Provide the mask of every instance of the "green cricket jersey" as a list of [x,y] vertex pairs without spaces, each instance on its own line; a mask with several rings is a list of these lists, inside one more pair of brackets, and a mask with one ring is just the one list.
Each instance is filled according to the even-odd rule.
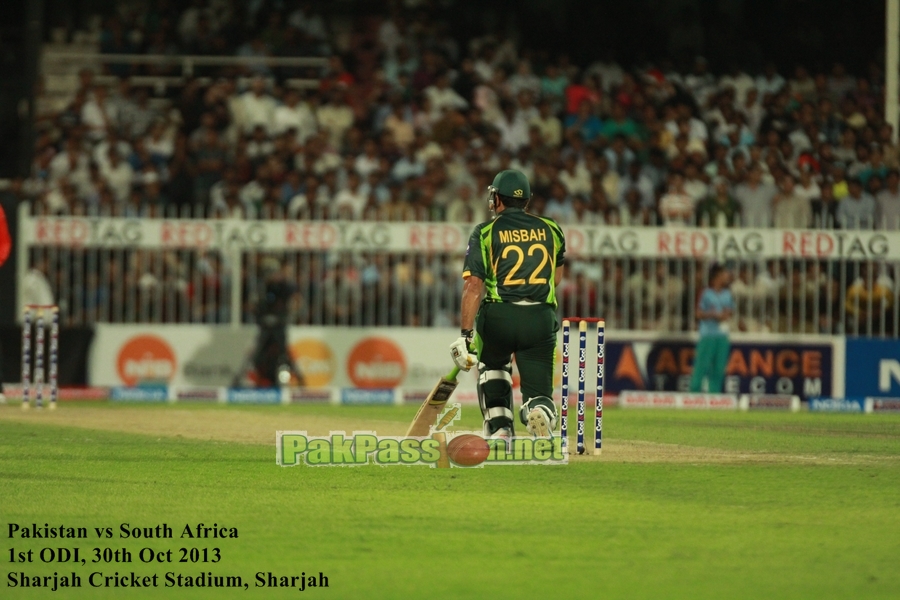
[[505,208],[494,220],[476,226],[469,240],[464,266],[463,277],[476,276],[485,282],[486,298],[496,302],[514,302],[524,300],[550,304],[556,307],[555,280],[556,269],[564,264],[565,240],[560,226],[551,219],[532,215],[519,208]]

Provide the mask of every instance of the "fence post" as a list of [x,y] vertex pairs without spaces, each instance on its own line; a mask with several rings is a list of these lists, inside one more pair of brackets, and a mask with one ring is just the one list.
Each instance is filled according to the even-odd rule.
[[231,327],[235,329],[240,328],[242,317],[242,252],[239,244],[233,244],[230,249],[231,253],[231,280],[230,319]]
[[30,234],[32,223],[30,212],[31,210],[31,202],[19,202],[17,215],[18,219],[17,228],[17,236],[16,275],[17,279],[16,292],[16,309],[17,319],[22,319],[24,311],[24,286],[22,285],[29,268],[29,250]]

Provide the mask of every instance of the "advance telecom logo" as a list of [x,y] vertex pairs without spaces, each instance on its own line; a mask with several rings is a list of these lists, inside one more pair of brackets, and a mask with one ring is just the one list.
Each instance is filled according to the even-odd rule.
[[461,412],[460,404],[456,404],[445,410],[429,437],[379,436],[374,432],[332,432],[327,436],[311,436],[303,431],[276,431],[276,463],[281,466],[361,466],[372,464],[383,466],[402,466],[425,465],[435,468],[470,467],[482,467],[486,465],[522,465],[526,464],[559,465],[568,463],[568,455],[562,452],[561,437],[545,438],[515,437],[509,440],[486,440],[481,434],[473,432],[449,432],[444,429],[458,419]]

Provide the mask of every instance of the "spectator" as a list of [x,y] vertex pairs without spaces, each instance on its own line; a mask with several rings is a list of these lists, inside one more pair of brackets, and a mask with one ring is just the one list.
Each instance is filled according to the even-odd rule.
[[886,187],[879,192],[876,199],[876,228],[890,230],[900,230],[900,171],[893,169],[888,172],[886,180]]
[[838,201],[843,200],[849,193],[849,183],[847,179],[847,174],[845,169],[836,164],[832,169],[832,180],[831,185],[834,198]]
[[355,220],[361,218],[364,207],[367,203],[367,198],[361,187],[361,182],[359,174],[355,172],[350,172],[347,177],[346,185],[340,189],[334,199],[333,212],[334,216],[339,219],[350,220]]
[[832,69],[832,73],[828,80],[828,90],[833,98],[844,98],[847,94],[855,89],[856,83],[854,79],[847,75],[844,65],[841,63],[835,63]]
[[875,221],[876,206],[875,199],[869,194],[863,191],[862,182],[857,178],[851,178],[848,183],[849,195],[839,202],[836,213],[836,220],[842,229],[869,229],[874,227]]
[[566,100],[566,112],[569,117],[578,114],[582,109],[582,105],[586,102],[588,106],[586,111],[589,113],[593,111],[595,107],[599,106],[601,99],[601,93],[591,75],[584,75],[580,83],[570,83],[565,92]]
[[833,153],[835,159],[845,164],[851,164],[857,161],[857,155],[856,134],[852,128],[847,128],[841,136],[839,145],[834,148]]
[[636,190],[639,195],[641,207],[652,208],[655,203],[654,185],[650,178],[644,174],[644,169],[640,162],[635,160],[629,164],[627,177],[621,178],[618,188],[618,192],[619,196],[616,203],[621,205],[624,201],[624,196],[632,189]]
[[647,318],[642,325],[644,329],[659,331],[676,331],[681,329],[683,312],[682,301],[685,290],[685,280],[674,272],[674,264],[661,261],[656,263],[654,273],[642,282],[638,290],[640,302],[646,306],[648,310]]
[[106,163],[101,165],[101,172],[103,177],[109,185],[117,202],[121,204],[125,202],[130,197],[132,186],[134,182],[134,171],[130,165],[122,159],[117,150],[111,148],[108,153]]
[[296,90],[288,89],[285,94],[283,104],[275,108],[272,117],[272,133],[276,135],[282,135],[289,132],[293,132],[298,144],[302,144],[317,131],[318,127],[315,116],[310,109],[308,104],[300,100],[300,95]]
[[770,227],[772,223],[772,203],[777,190],[773,185],[762,183],[762,168],[757,163],[749,169],[746,182],[735,186],[734,195],[741,208],[742,225],[746,227]]
[[884,161],[882,151],[879,145],[873,144],[869,153],[868,161],[862,167],[857,174],[864,186],[869,187],[869,180],[876,179],[882,181],[887,177],[888,169]]
[[527,91],[536,96],[541,93],[542,84],[541,79],[532,73],[531,64],[526,60],[520,60],[515,73],[509,80],[509,89],[512,95],[517,95],[523,91]]
[[529,124],[539,116],[539,111],[534,104],[534,94],[527,90],[523,90],[517,93],[516,99],[517,103],[516,114],[517,118],[522,120],[526,123]]
[[340,149],[343,145],[344,137],[348,129],[353,125],[354,119],[353,110],[346,104],[342,90],[335,90],[328,95],[327,102],[319,107],[316,113],[318,125],[328,136],[328,141],[332,147]]
[[813,220],[813,226],[819,228],[832,229],[836,227],[837,222],[836,218],[837,214],[838,201],[834,198],[833,186],[827,182],[821,186],[820,197],[812,200],[811,204]]
[[666,154],[659,148],[651,148],[649,152],[649,161],[643,166],[641,171],[643,175],[647,177],[654,186],[654,190],[658,190],[664,188],[668,177],[668,168],[666,162]]
[[545,98],[547,103],[551,108],[553,112],[559,112],[564,103],[565,90],[569,83],[568,78],[555,64],[551,64],[546,67],[544,75],[541,79],[540,92],[541,97]]
[[774,227],[787,229],[800,228],[808,228],[812,221],[812,209],[808,199],[795,193],[795,179],[791,174],[785,174],[782,179],[779,193],[773,198],[774,212]]
[[686,225],[694,223],[695,204],[693,200],[684,190],[684,178],[683,173],[675,171],[669,175],[669,184],[667,193],[660,199],[659,208],[660,216],[664,225]]
[[222,146],[218,133],[214,130],[210,130],[197,148],[196,155],[196,163],[195,190],[194,195],[200,202],[207,202],[209,195],[209,191],[213,184],[220,180],[225,167],[226,152]]
[[700,56],[695,58],[692,72],[685,76],[684,81],[684,85],[696,99],[699,106],[705,106],[709,97],[715,90],[715,79],[708,70],[708,62],[704,57]]
[[676,107],[676,111],[671,119],[667,120],[666,124],[666,128],[674,137],[681,133],[687,136],[689,142],[697,142],[704,144],[708,141],[709,137],[708,129],[705,123],[700,119],[696,117],[690,104],[685,101],[681,101]]
[[579,104],[576,113],[568,116],[565,122],[565,128],[567,132],[575,132],[586,142],[590,142],[599,136],[602,131],[602,124],[600,120],[593,112],[592,106],[589,101],[585,100]]
[[366,195],[369,199],[370,205],[373,201],[375,205],[385,204],[390,196],[385,178],[383,173],[376,169],[370,173],[361,187],[362,193]]
[[791,91],[793,95],[797,100],[810,102],[814,100],[816,96],[815,82],[804,66],[798,65],[795,69],[795,73],[794,78],[790,80],[789,85]]
[[562,224],[569,224],[574,220],[575,216],[574,200],[573,196],[566,191],[564,187],[555,183],[551,189],[551,193],[542,212],[542,215],[553,219]]
[[501,104],[502,115],[495,124],[500,133],[501,143],[502,147],[512,152],[516,152],[520,147],[527,143],[528,139],[527,123],[523,120],[517,117],[514,105],[511,102],[507,101]]
[[269,168],[265,165],[261,164],[256,169],[254,178],[241,187],[238,193],[238,198],[245,209],[245,214],[251,217],[261,214],[261,208],[268,194],[271,182]]
[[877,277],[871,263],[859,263],[859,275],[847,290],[846,299],[847,327],[848,333],[858,334],[862,331],[877,331],[882,329],[893,307],[894,298],[891,279],[884,277]]
[[261,127],[267,133],[274,131],[274,115],[276,107],[275,100],[265,91],[266,83],[262,77],[255,77],[252,81],[250,90],[240,96],[240,114],[236,119],[237,123],[244,133],[249,134],[257,127]]
[[65,144],[65,150],[56,155],[49,163],[45,176],[52,183],[61,178],[66,177],[76,180],[86,180],[88,175],[89,160],[87,155],[83,152],[75,138],[68,138]]
[[452,109],[463,110],[468,108],[469,103],[450,86],[449,76],[446,71],[438,74],[433,85],[428,87],[424,91],[430,102],[432,120],[436,120],[442,113],[446,109]]
[[395,163],[391,171],[391,176],[393,180],[401,183],[411,178],[419,177],[425,173],[425,164],[419,160],[412,146],[404,148],[400,157]]
[[562,139],[562,125],[559,119],[553,114],[551,103],[545,100],[538,104],[538,116],[533,118],[530,123],[533,126],[538,128],[543,143],[552,148],[556,148],[560,146]]
[[403,195],[403,190],[399,182],[392,180],[388,185],[389,195],[388,199],[379,209],[379,218],[384,220],[395,221],[410,221],[414,220],[415,216],[413,208]]
[[484,208],[484,204],[473,196],[472,188],[466,184],[456,189],[455,198],[447,204],[446,216],[447,222],[456,223],[470,223],[474,222],[479,223],[487,219]]
[[752,87],[747,90],[746,96],[738,109],[743,115],[750,133],[754,135],[759,133],[761,124],[765,116],[765,110],[761,104],[757,88]]
[[583,164],[579,162],[574,154],[570,154],[565,158],[564,167],[559,173],[559,180],[568,195],[573,196],[578,195],[587,196],[591,190],[591,181],[590,174]]
[[626,137],[620,134],[614,137],[610,146],[605,150],[604,155],[610,164],[610,169],[614,171],[621,177],[627,174],[629,166],[636,158],[634,152],[626,146]]
[[801,168],[800,172],[799,181],[794,188],[794,193],[810,202],[821,197],[821,189],[809,168]]
[[572,277],[564,279],[562,284],[558,290],[560,304],[566,312],[579,314],[583,312],[587,313],[593,310],[596,305],[597,299],[597,286],[588,281],[583,271],[575,271]]
[[92,141],[98,141],[104,138],[110,129],[118,126],[118,112],[116,106],[108,100],[106,88],[99,86],[94,88],[91,95],[84,104],[81,113],[81,122],[87,129],[88,135]]
[[453,88],[466,102],[471,102],[474,95],[475,88],[477,87],[479,80],[478,76],[474,68],[474,61],[468,57],[462,60],[459,69],[453,82]]
[[255,164],[260,164],[275,151],[275,145],[269,138],[265,128],[261,125],[256,125],[252,130],[250,139],[246,141],[245,153],[248,159]]
[[119,126],[128,136],[133,138],[145,135],[150,128],[152,124],[158,117],[157,111],[152,108],[149,103],[149,94],[147,88],[142,88],[137,91],[135,100],[127,106],[122,108],[117,109],[119,116]]
[[624,196],[623,201],[617,209],[613,208],[609,210],[608,214],[612,217],[611,224],[618,224],[624,226],[645,226],[650,224],[650,209],[642,205],[642,200],[638,190],[631,188]]
[[703,179],[701,174],[695,163],[691,162],[685,166],[684,175],[685,173],[684,190],[692,199],[695,205],[708,196],[709,192],[709,188]]
[[737,104],[741,104],[745,101],[748,91],[755,86],[754,79],[748,74],[742,71],[737,64],[732,64],[727,74],[720,78],[719,83],[720,89],[733,89],[735,93],[735,100]]
[[779,93],[785,85],[786,82],[782,76],[778,74],[774,63],[766,63],[763,74],[756,78],[756,88],[764,100],[767,95],[773,96]]
[[609,160],[604,156],[597,158],[596,165],[589,171],[593,171],[592,182],[592,190],[602,189],[604,196],[608,199],[619,199],[620,178],[618,173],[609,169]]
[[142,176],[142,183],[141,206],[149,208],[157,219],[164,216],[162,211],[168,206],[169,200],[162,191],[159,177],[155,171],[149,171]]
[[638,131],[636,123],[627,115],[625,107],[617,101],[613,106],[609,119],[603,125],[599,134],[606,140],[612,140],[620,135],[632,142],[636,141],[638,136]]
[[364,153],[359,155],[354,162],[355,171],[363,178],[367,178],[370,174],[380,169],[380,158],[378,154],[378,146],[375,140],[369,139],[364,144]]
[[391,112],[386,118],[384,124],[384,130],[390,133],[393,141],[396,146],[402,150],[407,148],[415,139],[415,132],[412,122],[412,111],[404,105],[400,99],[397,99],[392,102]]
[[55,304],[55,296],[47,275],[51,273],[48,255],[44,253],[37,253],[30,262],[32,266],[25,274],[21,284],[21,302],[25,305],[49,306]]
[[600,202],[596,202],[592,199],[590,202],[582,197],[578,196],[573,199],[571,219],[571,223],[582,225],[601,225],[605,223],[604,215],[605,211],[599,206]]
[[727,179],[719,177],[715,180],[712,187],[712,192],[698,205],[697,216],[699,226],[722,227],[734,227],[740,212],[740,207],[738,203],[730,192],[730,187]]
[[144,140],[144,144],[154,161],[166,163],[171,159],[174,153],[174,149],[175,137],[174,132],[170,131],[165,120],[158,118],[151,126],[149,134]]

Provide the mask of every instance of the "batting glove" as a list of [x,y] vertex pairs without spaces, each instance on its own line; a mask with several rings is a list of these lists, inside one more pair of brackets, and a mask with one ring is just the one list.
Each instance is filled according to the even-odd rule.
[[472,330],[462,330],[462,335],[450,345],[450,352],[453,360],[457,367],[464,371],[469,371],[477,362],[477,358],[472,351],[472,344],[474,333]]

